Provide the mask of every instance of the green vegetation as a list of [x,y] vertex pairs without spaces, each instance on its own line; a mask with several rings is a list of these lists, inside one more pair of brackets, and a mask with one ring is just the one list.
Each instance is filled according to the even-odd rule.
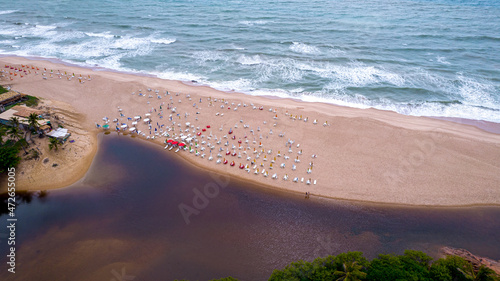
[[[10,126],[0,125],[0,173],[6,172],[9,167],[16,167],[20,163],[21,159],[19,154],[21,149],[24,151],[24,155],[28,155],[25,159],[39,159],[39,152],[33,149],[30,150],[30,153],[26,150],[29,146],[29,144],[24,137],[23,130],[19,127],[20,123],[18,117],[13,117],[9,120],[10,122]],[[32,120],[30,120],[30,124],[35,127],[37,127],[37,121],[34,116],[30,116]]]
[[58,140],[55,138],[50,138],[49,143],[49,150],[52,150],[53,149],[57,151],[58,149],[59,144],[59,140]]
[[[420,251],[406,250],[403,255],[382,254],[370,262],[365,258],[361,252],[354,252],[342,253],[336,256],[329,256],[322,258],[318,258],[311,262],[301,261],[293,262],[281,270],[274,270],[269,281],[329,281],[333,280],[340,281],[359,281],[363,280],[372,281],[378,280],[383,281],[494,281],[500,281],[500,276],[489,268],[483,266],[475,270],[472,264],[459,256],[448,256],[433,262],[431,257]],[[234,278],[228,277],[211,281],[238,281]]]
[[39,101],[40,100],[36,97],[27,95],[25,97],[26,100],[22,101],[18,103],[12,104],[8,106],[5,107],[5,110],[9,110],[10,109],[16,105],[21,105],[23,104],[29,107],[34,107],[38,105]]
[[338,256],[330,256],[323,258],[318,258],[311,262],[300,261],[291,263],[282,270],[275,270],[272,274],[269,280],[295,280],[299,281],[314,280],[328,280],[351,281],[363,280],[372,281],[410,280],[419,281],[431,281],[435,280],[442,281],[499,281],[500,277],[492,269],[482,266],[475,271],[471,263],[462,258],[451,256],[432,262],[432,258],[423,252],[411,250],[407,250],[403,255],[386,255],[382,254],[377,258],[369,262],[364,258],[361,252],[352,252],[339,254]]
[[20,103],[23,104],[24,104],[29,107],[33,107],[38,105],[39,99],[36,97],[27,95],[26,98],[28,99]]
[[0,87],[0,94],[2,94],[8,92],[8,90],[1,86]]
[[28,118],[29,129],[28,131],[30,132],[30,136],[32,135],[33,131],[36,133],[37,133],[40,127],[40,125],[38,122],[40,119],[38,115],[34,113],[31,113]]
[[[19,128],[15,129],[1,125],[0,128],[0,173],[6,172],[9,167],[14,167],[18,165],[21,159],[18,154],[19,154],[21,145],[24,144],[20,139],[21,135]],[[5,140],[4,137],[9,137]]]
[[6,172],[9,167],[16,167],[19,163],[21,159],[18,155],[19,154],[19,150],[16,146],[10,145],[7,143],[5,144],[0,146],[0,173],[2,173]]

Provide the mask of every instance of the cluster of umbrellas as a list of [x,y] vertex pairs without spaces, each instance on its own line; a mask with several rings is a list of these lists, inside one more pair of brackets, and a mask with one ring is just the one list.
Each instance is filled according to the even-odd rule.
[[176,141],[169,139],[168,141],[167,139],[167,144],[174,145],[172,146],[179,145],[177,146],[182,147],[186,146],[186,144],[181,142]]

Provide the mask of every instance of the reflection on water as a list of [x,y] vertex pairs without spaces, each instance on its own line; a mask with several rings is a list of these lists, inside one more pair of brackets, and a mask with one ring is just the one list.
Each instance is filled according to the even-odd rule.
[[44,200],[49,193],[46,191],[16,191],[15,194],[15,200],[9,200],[10,196],[9,193],[4,193],[0,194],[0,216],[9,214],[9,207],[14,209],[18,206],[24,203],[28,203],[28,204],[32,202],[33,198],[37,198],[43,200]]
[[[448,208],[405,208],[353,203],[316,198],[306,199],[301,195],[278,192],[206,172],[201,172],[154,145],[144,145],[127,137],[112,134],[104,136],[94,163],[84,179],[70,188],[48,192],[44,199],[19,206],[17,210],[17,272],[14,277],[2,269],[0,276],[1,280],[110,280],[120,275],[135,276],[137,280],[168,280],[184,278],[199,280],[231,276],[247,280],[265,280],[275,268],[281,268],[292,261],[356,250],[363,251],[369,259],[380,253],[401,253],[408,248],[420,250],[433,254],[443,245],[468,249],[477,254],[500,260],[500,207]],[[2,240],[0,249],[4,254],[7,250],[7,244]],[[6,264],[4,255],[0,262]]]

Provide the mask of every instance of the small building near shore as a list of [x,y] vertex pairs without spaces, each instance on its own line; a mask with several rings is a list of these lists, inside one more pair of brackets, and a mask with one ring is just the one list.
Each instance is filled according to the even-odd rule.
[[1,94],[0,95],[0,106],[3,108],[18,102],[22,100],[27,95],[20,93],[18,93],[13,91],[9,91],[9,92]]
[[58,128],[54,130],[53,130],[46,134],[48,137],[57,139],[58,140],[63,143],[72,135],[69,132],[68,134],[68,129],[62,128]]
[[48,124],[40,126],[39,130],[44,134],[45,134],[49,133],[52,129],[52,127]]
[[[28,118],[30,114],[34,113],[40,116],[43,112],[42,111],[27,107],[25,106],[17,105],[12,108],[1,113],[0,114],[0,123],[9,126],[11,125],[10,119],[13,117],[17,117],[19,120],[21,130],[22,129],[27,129],[29,125]],[[38,119],[38,123],[42,126],[50,124],[50,121],[46,119]]]

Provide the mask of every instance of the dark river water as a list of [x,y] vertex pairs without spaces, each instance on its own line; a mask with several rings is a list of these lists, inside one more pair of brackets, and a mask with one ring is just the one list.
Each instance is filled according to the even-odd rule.
[[[465,248],[479,255],[500,259],[500,207],[432,208],[378,205],[317,198],[305,199],[302,195],[275,191],[198,169],[157,146],[123,136],[101,135],[98,153],[88,173],[82,180],[70,187],[48,192],[40,198],[35,194],[16,208],[16,274],[7,273],[6,254],[0,256],[0,280],[140,280],[169,280],[178,279],[205,280],[230,276],[245,280],[266,280],[274,270],[299,259],[311,260],[316,257],[348,251],[362,251],[369,260],[381,253],[402,253],[406,249],[422,250],[435,257],[440,246]],[[0,230],[0,253],[8,253],[6,227]],[[1,225],[6,225],[7,216],[0,216]]]

